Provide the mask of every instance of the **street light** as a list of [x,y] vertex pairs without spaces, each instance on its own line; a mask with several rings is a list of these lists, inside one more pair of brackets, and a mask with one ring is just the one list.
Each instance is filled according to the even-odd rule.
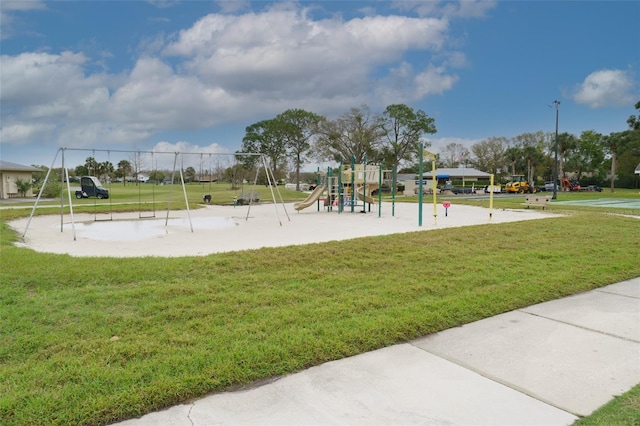
[[553,104],[555,107],[556,112],[555,133],[555,157],[554,162],[553,183],[553,194],[552,198],[553,200],[557,199],[558,167],[558,112],[560,101],[554,99]]

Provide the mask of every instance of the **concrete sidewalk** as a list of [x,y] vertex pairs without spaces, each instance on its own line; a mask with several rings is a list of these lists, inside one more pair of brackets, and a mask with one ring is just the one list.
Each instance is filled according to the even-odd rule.
[[517,310],[401,344],[314,367],[247,390],[215,394],[191,403],[177,406],[120,423],[129,426],[164,425],[180,426],[231,425],[375,425],[402,424],[453,425],[570,425],[580,416],[588,415],[605,403],[640,383],[640,277],[581,294]]

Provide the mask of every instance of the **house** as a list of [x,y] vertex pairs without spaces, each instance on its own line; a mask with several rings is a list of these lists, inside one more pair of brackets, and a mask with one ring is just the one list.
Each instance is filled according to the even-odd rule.
[[[33,181],[32,172],[42,172],[42,169],[18,164],[6,161],[0,160],[0,199],[7,199],[21,196],[18,191],[17,182],[22,181],[32,183]],[[30,187],[25,194],[26,197],[33,197],[33,193]]]

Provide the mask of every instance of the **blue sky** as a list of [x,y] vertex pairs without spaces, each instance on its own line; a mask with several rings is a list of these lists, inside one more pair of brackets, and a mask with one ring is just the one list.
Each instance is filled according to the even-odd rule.
[[[25,1],[0,3],[1,45],[0,79],[1,159],[23,164],[51,164],[58,147],[86,149],[77,153],[78,162],[92,155],[91,149],[199,152],[232,152],[240,148],[246,126],[292,108],[301,108],[333,118],[365,103],[374,112],[382,112],[388,104],[403,103],[434,117],[438,132],[428,137],[435,152],[453,141],[468,146],[492,136],[512,137],[522,133],[555,130],[555,110],[549,107],[553,100],[560,100],[559,130],[577,134],[588,129],[607,134],[626,129],[626,121],[640,97],[640,1],[469,1],[457,2],[371,1],[259,2],[229,1]],[[114,154],[114,164],[128,154]]]

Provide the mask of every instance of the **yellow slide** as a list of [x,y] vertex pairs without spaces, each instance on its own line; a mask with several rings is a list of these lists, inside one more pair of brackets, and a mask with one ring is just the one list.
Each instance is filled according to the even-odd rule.
[[366,186],[367,190],[367,194],[365,195],[362,187],[359,188],[357,192],[358,198],[359,200],[364,201],[371,204],[376,204],[378,201],[378,199],[371,196],[371,194],[374,190],[378,189],[378,185],[376,184],[370,184]]
[[325,186],[319,184],[308,197],[303,201],[294,204],[294,210],[299,211],[312,205],[316,201],[317,201],[325,190]]

